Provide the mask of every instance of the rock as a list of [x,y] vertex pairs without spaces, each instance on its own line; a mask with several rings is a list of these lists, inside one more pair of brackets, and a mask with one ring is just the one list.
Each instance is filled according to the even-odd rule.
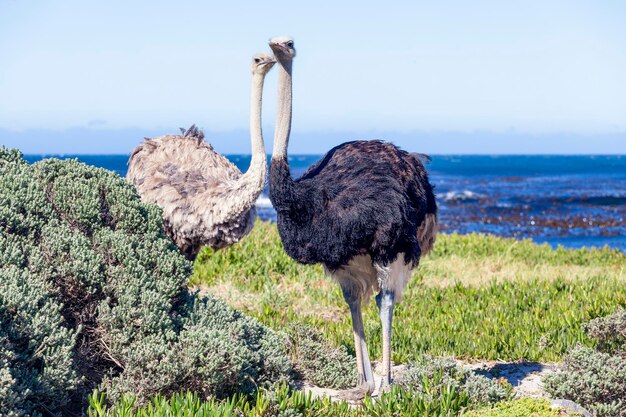
[[469,363],[461,361],[457,361],[464,366],[488,378],[504,378],[513,386],[516,398],[523,398],[527,397],[536,398],[546,398],[548,397],[543,388],[543,379],[548,375],[554,372],[556,368],[556,363],[520,362],[482,361]]
[[593,417],[591,413],[579,405],[574,402],[569,400],[560,399],[551,400],[551,407],[555,409],[560,409],[565,411],[569,414],[579,414],[585,417]]

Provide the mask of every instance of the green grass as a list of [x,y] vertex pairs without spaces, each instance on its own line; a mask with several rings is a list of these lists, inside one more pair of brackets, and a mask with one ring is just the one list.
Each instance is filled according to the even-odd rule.
[[[393,358],[394,362],[404,362],[426,353],[437,356],[450,355],[465,358],[550,361],[558,360],[577,343],[592,345],[582,329],[582,324],[595,317],[607,315],[626,304],[625,268],[626,255],[616,250],[605,249],[583,250],[553,249],[546,245],[482,235],[440,235],[433,254],[425,259],[416,271],[394,316]],[[284,252],[274,224],[258,222],[251,234],[238,244],[221,251],[204,250],[196,261],[192,284],[221,297],[235,307],[243,310],[276,329],[289,331],[297,323],[313,326],[334,345],[343,345],[352,350],[352,335],[348,310],[337,285],[325,276],[320,266],[306,266],[295,263]],[[365,326],[371,353],[374,358],[380,355],[380,327],[374,302],[365,307]]]

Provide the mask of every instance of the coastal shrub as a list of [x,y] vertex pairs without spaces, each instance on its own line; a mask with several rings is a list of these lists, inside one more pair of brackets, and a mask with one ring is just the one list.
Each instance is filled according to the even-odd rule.
[[395,381],[397,385],[415,392],[425,394],[439,393],[445,390],[452,390],[468,398],[469,403],[482,405],[495,403],[510,398],[512,394],[512,386],[505,381],[489,379],[470,370],[466,369],[451,358],[436,358],[425,356],[416,361],[410,362],[408,369],[401,374]]
[[19,152],[2,148],[0,154],[0,415],[15,416],[77,413],[86,406],[87,394],[98,386],[113,401],[131,390],[140,404],[156,392],[166,395],[188,389],[203,396],[225,396],[235,392],[249,392],[275,381],[290,381],[292,371],[286,348],[286,338],[212,297],[197,297],[186,289],[191,266],[179,253],[162,231],[161,212],[156,206],[142,203],[132,186],[113,172],[85,165],[75,160],[45,160],[33,165],[26,163]]
[[597,340],[598,344],[597,348],[602,351],[613,352],[624,352],[626,349],[626,310],[620,309],[615,313],[605,317],[600,317],[592,320],[585,325],[585,329],[590,337]]
[[320,333],[310,327],[299,325],[293,331],[294,366],[304,380],[318,386],[338,389],[354,387],[357,381],[356,361],[354,356],[349,355],[345,346],[334,347],[325,340]]
[[558,373],[547,376],[544,382],[545,389],[552,397],[572,400],[601,417],[626,417],[626,357],[615,355],[615,356],[586,347],[579,346],[573,349],[565,358]]
[[599,346],[603,351],[581,346],[575,347],[565,358],[558,372],[547,377],[544,382],[545,388],[553,397],[569,399],[579,404],[601,417],[626,417],[626,361],[624,337],[624,311],[619,311],[612,315],[592,321],[585,327],[591,336],[599,339]]
[[59,409],[67,406],[71,400],[71,393],[79,387],[81,380],[73,365],[73,349],[76,342],[77,330],[63,327],[62,305],[49,296],[49,288],[40,276],[19,269],[12,265],[1,265],[0,270],[0,416],[16,417],[29,414],[43,406],[50,409]]

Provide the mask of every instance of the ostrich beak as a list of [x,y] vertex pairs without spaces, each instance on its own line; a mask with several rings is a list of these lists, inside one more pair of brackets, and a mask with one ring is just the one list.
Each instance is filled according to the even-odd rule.
[[276,51],[281,49],[278,43],[273,43],[270,39],[269,46],[272,50],[272,51],[276,52]]
[[270,38],[269,44],[270,48],[275,52],[278,50],[286,51],[288,50],[287,46],[283,43],[274,41],[271,39]]
[[264,58],[261,63],[264,65],[270,64],[274,64],[276,63],[276,59],[273,57],[269,58]]

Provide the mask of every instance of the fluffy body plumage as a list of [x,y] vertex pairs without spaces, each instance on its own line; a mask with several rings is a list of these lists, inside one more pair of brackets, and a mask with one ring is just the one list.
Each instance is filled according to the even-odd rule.
[[137,189],[143,200],[155,203],[162,208],[165,230],[184,255],[192,260],[203,245],[207,245],[216,248],[221,248],[237,242],[252,229],[256,215],[254,204],[259,194],[247,195],[241,191],[247,185],[238,183],[243,174],[234,164],[218,153],[197,132],[196,135],[167,135],[147,140],[135,148],[130,157],[127,178]]
[[357,255],[369,255],[374,263],[388,266],[401,252],[407,264],[416,266],[422,253],[427,253],[432,247],[435,237],[436,202],[426,171],[419,159],[389,143],[378,141],[355,141],[342,144],[332,149],[296,181],[291,180],[286,161],[282,159],[272,161],[270,173],[270,197],[278,215],[278,227],[286,252],[300,263],[322,263],[331,271],[346,265]]

